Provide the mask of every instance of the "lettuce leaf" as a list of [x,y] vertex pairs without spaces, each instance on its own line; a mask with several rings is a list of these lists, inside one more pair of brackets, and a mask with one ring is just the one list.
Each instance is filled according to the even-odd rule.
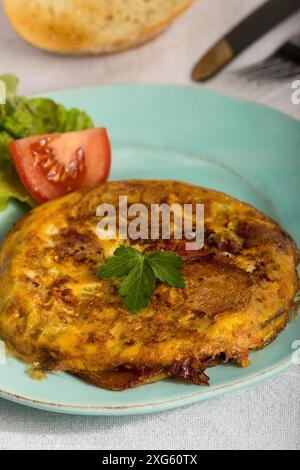
[[6,94],[8,99],[14,98],[16,96],[19,83],[19,80],[15,75],[11,74],[5,74],[1,76],[0,77],[1,81],[5,84],[6,90]]
[[39,98],[28,100],[19,100],[15,109],[10,111],[4,116],[0,125],[2,129],[15,138],[22,138],[34,135],[57,133],[61,133],[87,129],[94,127],[93,123],[87,114],[76,109],[68,110],[49,99]]
[[6,209],[9,203],[10,199],[15,199],[32,207],[36,205],[34,201],[33,201],[20,181],[18,175],[14,170],[4,169],[0,170],[0,212]]
[[7,74],[0,76],[0,80],[4,83],[6,90],[6,105],[0,104],[0,211],[7,207],[8,200],[13,198],[26,203],[32,205],[30,197],[20,181],[17,174],[14,169],[12,161],[8,150],[8,146],[11,141],[35,135],[39,135],[55,133],[60,133],[83,130],[93,128],[94,124],[91,118],[85,113],[75,108],[68,110],[63,105],[55,103],[52,99],[40,98],[28,99],[17,95],[19,80],[13,75]]
[[0,131],[0,170],[1,168],[1,163],[3,164],[5,161],[5,164],[11,163],[11,158],[8,150],[8,146],[11,141],[13,141],[13,137],[8,133],[5,131]]

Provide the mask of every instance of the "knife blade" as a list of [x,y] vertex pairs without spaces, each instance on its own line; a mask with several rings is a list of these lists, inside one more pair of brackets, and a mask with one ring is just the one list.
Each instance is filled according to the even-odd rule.
[[193,70],[192,75],[193,80],[198,81],[205,81],[213,77],[218,73],[235,58],[248,47],[273,28],[297,11],[300,7],[300,0],[270,0],[244,20],[237,26],[225,37],[212,47],[207,53],[196,65]]

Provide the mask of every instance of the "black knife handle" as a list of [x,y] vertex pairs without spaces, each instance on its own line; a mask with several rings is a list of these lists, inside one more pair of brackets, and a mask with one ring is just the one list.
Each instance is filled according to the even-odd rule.
[[270,0],[249,16],[233,30],[228,34],[227,39],[233,47],[235,53],[240,53],[252,43],[262,36],[267,32],[297,11],[300,7],[300,0]]

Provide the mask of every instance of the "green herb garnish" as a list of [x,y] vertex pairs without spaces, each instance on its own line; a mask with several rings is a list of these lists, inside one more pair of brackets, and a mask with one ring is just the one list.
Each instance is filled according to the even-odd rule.
[[144,254],[134,248],[126,247],[121,247],[116,250],[113,257],[109,259],[99,271],[98,276],[104,278],[118,278],[122,280],[119,292],[124,299],[124,303],[130,313],[136,315],[143,309],[147,307],[154,292],[157,280],[176,288],[185,288],[185,280],[183,274],[180,270],[184,265],[184,260],[173,252],[154,252]]

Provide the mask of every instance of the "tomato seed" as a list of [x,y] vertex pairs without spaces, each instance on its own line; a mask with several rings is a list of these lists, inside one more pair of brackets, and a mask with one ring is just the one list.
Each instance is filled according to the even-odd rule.
[[76,156],[79,161],[82,161],[83,160],[85,156],[85,152],[83,148],[78,148],[76,152]]

